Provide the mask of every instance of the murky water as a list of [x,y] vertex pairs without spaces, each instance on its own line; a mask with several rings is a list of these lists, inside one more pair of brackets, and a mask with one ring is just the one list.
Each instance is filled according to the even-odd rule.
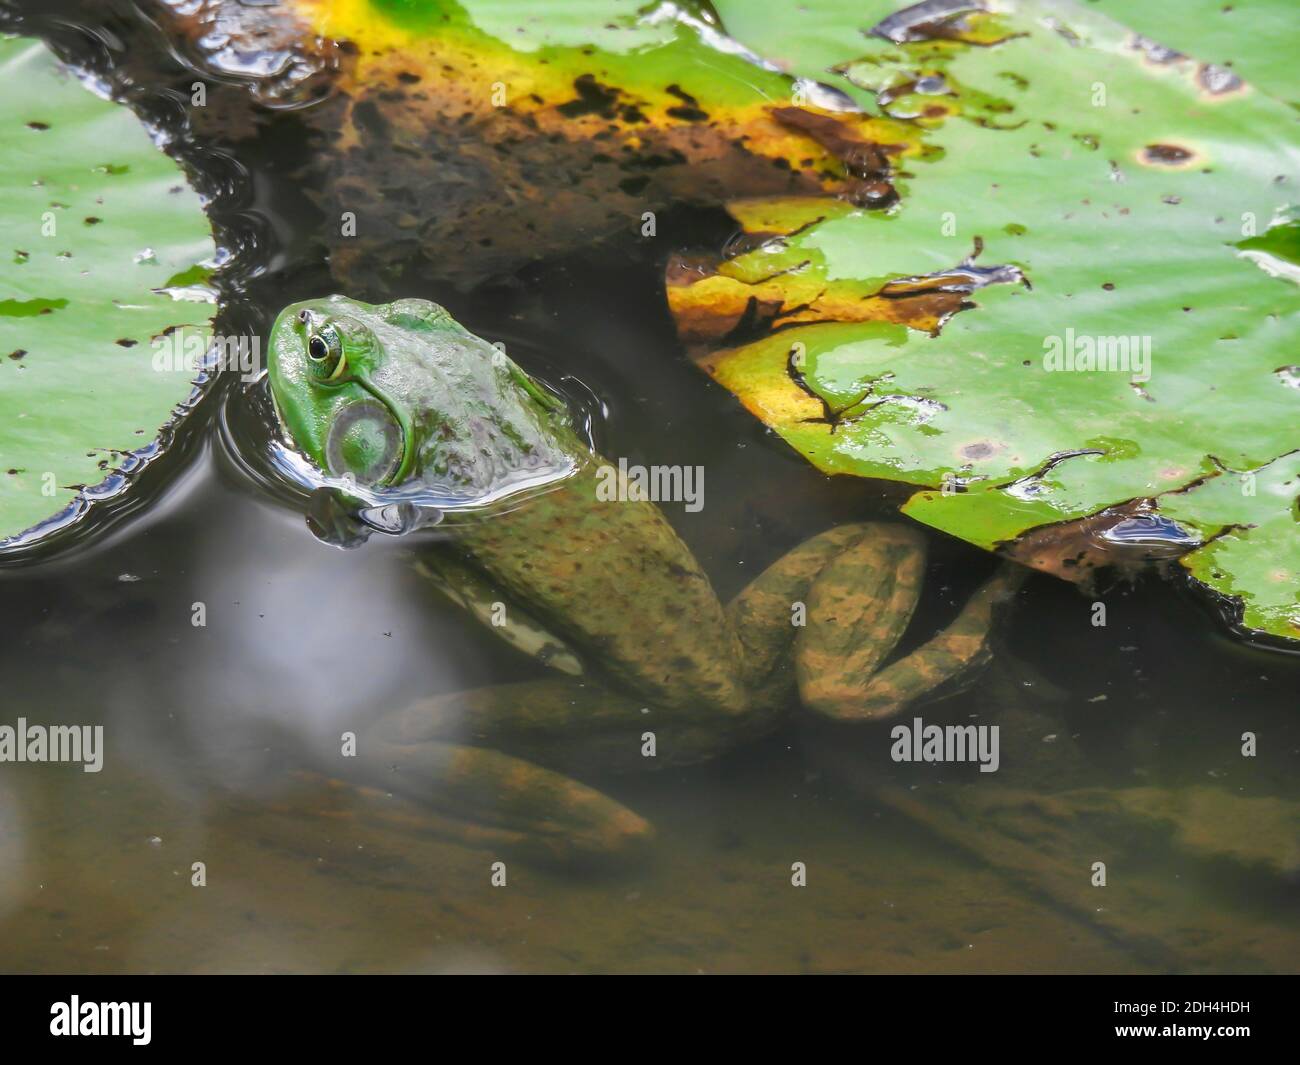
[[[903,766],[891,761],[888,725],[836,730],[794,713],[777,735],[698,768],[594,781],[653,822],[659,835],[648,861],[627,869],[556,869],[449,837],[423,806],[328,779],[310,768],[355,723],[433,693],[543,675],[436,596],[411,573],[412,538],[378,537],[345,552],[314,539],[294,495],[266,490],[230,453],[219,430],[224,411],[238,447],[243,385],[232,379],[213,391],[175,450],[149,472],[145,505],[80,540],[0,569],[0,724],[27,718],[105,726],[104,771],[65,766],[0,766],[0,968],[13,971],[998,971],[1295,970],[1298,962],[1300,658],[1242,646],[1180,589],[1156,579],[1103,586],[1108,625],[1092,625],[1091,597],[1046,576],[1029,580],[1001,636],[996,663],[974,690],[917,711],[928,722],[1001,722],[1004,739],[999,773]],[[527,269],[517,280],[467,293],[382,290],[350,294],[375,301],[427,295],[551,382],[570,374],[596,398],[596,443],[631,462],[704,466],[707,504],[698,514],[669,503],[665,512],[726,598],[801,539],[843,521],[892,518],[897,494],[867,483],[818,475],[685,360],[662,300],[660,248],[724,244],[732,228],[714,214],[681,211],[662,219],[655,249],[641,242]],[[291,111],[269,119],[253,155],[194,154],[216,186],[217,216],[238,248],[227,328],[265,332],[280,306],[332,288],[312,237],[324,223],[282,175],[289,154],[301,150]],[[932,534],[926,596],[908,638],[913,645],[945,621],[992,567],[976,550]],[[129,46],[131,67],[179,88],[190,80],[123,3],[95,16]],[[95,51],[71,28],[85,19],[77,4],[26,4],[29,32],[49,33],[88,62]],[[506,860],[507,886],[492,886],[490,865]],[[1258,736],[1258,755],[1241,757],[1244,731]],[[1092,886],[1095,861],[1107,863],[1107,886]],[[193,862],[204,862],[207,886],[192,886]],[[807,887],[792,886],[793,863],[806,866]],[[195,603],[205,605],[206,626],[192,625]]]

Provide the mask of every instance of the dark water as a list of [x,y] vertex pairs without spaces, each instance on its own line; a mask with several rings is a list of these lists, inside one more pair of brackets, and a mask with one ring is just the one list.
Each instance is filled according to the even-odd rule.
[[[229,455],[218,430],[224,409],[238,426],[241,384],[218,383],[173,451],[147,473],[142,508],[96,516],[94,533],[0,568],[0,724],[20,717],[105,726],[107,753],[101,774],[66,766],[0,766],[0,969],[19,971],[982,971],[1295,970],[1300,956],[1298,781],[1300,659],[1239,644],[1187,592],[1159,579],[1104,583],[1096,596],[1038,575],[1029,580],[1000,638],[997,661],[974,690],[917,711],[930,722],[1001,721],[1006,734],[999,774],[908,769],[890,761],[888,728],[831,729],[794,712],[779,734],[702,767],[596,782],[657,825],[657,845],[646,863],[620,870],[553,868],[445,837],[423,807],[328,780],[309,768],[354,723],[430,694],[543,674],[429,592],[411,573],[408,540],[380,537],[347,553],[313,539],[294,495],[265,491]],[[713,213],[680,211],[660,220],[660,239],[541,265],[473,293],[370,291],[359,298],[430,297],[541,376],[574,375],[604,407],[594,434],[603,452],[637,463],[704,466],[707,504],[700,513],[664,508],[725,599],[801,539],[840,522],[893,517],[896,490],[817,474],[688,362],[677,342],[658,280],[668,248],[723,244],[731,228]],[[289,113],[273,120],[237,165],[217,152],[188,150],[211,183],[216,221],[239,255],[227,275],[227,331],[265,332],[280,306],[333,288],[312,236],[323,223],[283,174],[300,144]],[[96,5],[99,46],[75,29],[87,15],[72,4],[27,4],[26,31],[47,34],[82,63],[124,62],[177,89],[191,80],[125,4]],[[908,638],[913,645],[941,626],[992,567],[979,551],[933,534],[925,600]],[[490,864],[507,860],[508,886],[491,886]],[[1257,734],[1258,756],[1241,757],[1241,734]],[[1108,625],[1091,625],[1091,603],[1107,603]],[[792,863],[807,865],[807,887],[791,886]],[[1106,887],[1089,883],[1096,860],[1107,862]],[[192,863],[205,863],[207,886],[191,886]],[[191,625],[194,603],[206,606],[206,627]],[[165,93],[137,101],[167,113]]]

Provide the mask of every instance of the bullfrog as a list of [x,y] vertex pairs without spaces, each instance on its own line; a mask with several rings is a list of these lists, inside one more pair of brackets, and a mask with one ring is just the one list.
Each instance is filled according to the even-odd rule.
[[415,298],[374,305],[335,295],[293,304],[280,313],[269,337],[267,378],[281,432],[288,443],[327,474],[381,495],[423,487],[465,498],[520,498],[454,526],[415,553],[417,571],[490,631],[551,669],[550,678],[444,694],[376,716],[358,738],[356,761],[388,790],[423,799],[479,839],[527,844],[559,858],[626,855],[644,847],[654,832],[646,819],[576,776],[699,762],[772,729],[792,704],[836,722],[885,720],[918,700],[958,689],[986,662],[992,613],[1016,586],[1015,569],[1002,569],[977,591],[947,628],[911,652],[888,663],[918,602],[925,563],[924,539],[902,524],[865,522],[832,527],[788,551],[724,606],[699,563],[656,505],[625,483],[628,473],[595,453],[577,433],[566,403],[494,345],[469,331],[438,304]]

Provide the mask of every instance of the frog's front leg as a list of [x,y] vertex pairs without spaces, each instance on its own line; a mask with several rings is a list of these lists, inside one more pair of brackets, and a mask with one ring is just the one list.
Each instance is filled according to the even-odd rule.
[[560,672],[579,677],[584,671],[581,661],[569,646],[486,578],[481,571],[450,552],[437,550],[422,553],[414,561],[416,571],[447,599],[515,649]]
[[802,703],[811,711],[840,720],[876,720],[888,717],[924,696],[959,690],[960,683],[971,680],[988,658],[987,636],[996,605],[1019,585],[1022,571],[1015,567],[1000,572],[978,591],[950,626],[916,651],[880,670],[909,624],[919,597],[925,569],[925,541],[917,530],[898,524],[861,523],[836,527],[801,544],[767,569],[731,603],[727,610],[745,652],[744,670],[748,687],[761,707],[781,706],[797,688]]
[[[763,706],[780,707],[796,692],[796,659],[809,660],[809,675],[834,669],[834,654],[854,655],[854,668],[862,668],[861,648],[884,648],[881,657],[901,634],[911,616],[924,566],[924,542],[903,526],[857,523],[837,526],[804,541],[768,567],[731,602],[726,610],[744,651],[742,666],[748,688]],[[847,589],[856,609],[832,602],[833,578],[823,579],[836,559],[871,559],[867,585]],[[815,663],[807,645],[795,637],[807,624],[813,605],[823,626],[830,624],[827,637],[813,642],[826,648],[826,655]],[[847,578],[857,566],[851,563],[837,572]],[[820,585],[823,591],[814,601],[812,591]]]

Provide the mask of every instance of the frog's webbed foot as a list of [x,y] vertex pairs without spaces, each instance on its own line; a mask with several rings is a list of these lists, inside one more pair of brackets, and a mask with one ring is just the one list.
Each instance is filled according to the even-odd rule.
[[968,685],[990,657],[989,636],[996,607],[1018,589],[1026,571],[1014,565],[1002,568],[975,592],[954,621],[922,646],[882,669],[878,668],[897,645],[915,609],[924,569],[924,541],[915,530],[899,525],[877,525],[827,565],[809,591],[806,625],[796,638],[795,661],[801,700],[812,711],[842,721],[881,720],[891,717],[921,698],[952,694]]

